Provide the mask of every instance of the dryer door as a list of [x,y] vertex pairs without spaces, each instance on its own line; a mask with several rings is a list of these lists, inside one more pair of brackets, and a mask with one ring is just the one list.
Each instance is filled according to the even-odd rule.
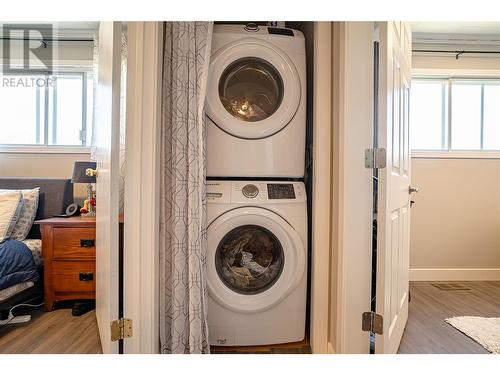
[[267,310],[280,302],[292,292],[304,277],[306,264],[305,247],[296,231],[282,218],[278,215],[265,209],[253,207],[242,207],[223,214],[210,224],[208,231],[208,285],[210,295],[221,305],[236,312],[253,313]]
[[275,46],[262,40],[249,38],[230,43],[222,48],[212,56],[211,61],[207,86],[206,105],[206,112],[209,118],[222,130],[236,137],[247,139],[261,139],[277,133],[291,121],[298,109],[301,98],[301,82],[295,66],[286,53]]

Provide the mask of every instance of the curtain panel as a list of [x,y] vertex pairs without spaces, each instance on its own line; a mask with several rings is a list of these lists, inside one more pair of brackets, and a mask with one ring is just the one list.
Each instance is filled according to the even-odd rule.
[[162,89],[162,113],[160,161],[160,340],[162,353],[209,353],[207,318],[207,299],[206,256],[207,250],[206,221],[205,147],[204,106],[213,24],[209,22],[166,22],[164,30],[164,59]]

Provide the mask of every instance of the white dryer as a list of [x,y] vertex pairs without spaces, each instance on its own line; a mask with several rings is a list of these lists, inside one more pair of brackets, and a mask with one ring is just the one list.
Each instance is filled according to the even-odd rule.
[[213,34],[211,59],[207,83],[205,107],[207,117],[207,177],[295,177],[304,177],[306,123],[306,61],[304,35],[297,30],[251,25],[215,25]]
[[208,320],[210,344],[219,346],[262,345],[302,341],[305,334],[307,279],[307,215],[305,186],[300,182],[278,182],[208,181],[207,195],[208,237]]

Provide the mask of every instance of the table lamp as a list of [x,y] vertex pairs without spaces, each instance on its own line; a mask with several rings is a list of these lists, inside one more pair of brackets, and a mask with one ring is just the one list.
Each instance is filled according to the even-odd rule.
[[93,206],[90,202],[92,199],[92,183],[96,183],[96,179],[95,175],[89,177],[86,173],[86,170],[89,169],[95,170],[97,165],[96,166],[96,162],[79,161],[75,161],[74,166],[72,180],[73,183],[87,183],[88,214],[85,214],[90,216],[95,215],[95,210]]

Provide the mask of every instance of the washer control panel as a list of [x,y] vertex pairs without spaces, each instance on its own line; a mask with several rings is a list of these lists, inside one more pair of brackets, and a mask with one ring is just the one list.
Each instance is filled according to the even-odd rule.
[[208,203],[230,203],[231,199],[231,184],[226,182],[218,181],[207,181],[207,186],[206,197]]
[[296,197],[293,183],[267,183],[268,199],[295,199]]
[[246,184],[242,189],[242,191],[243,195],[247,198],[254,198],[259,194],[259,190],[257,186],[253,184]]
[[258,23],[250,22],[245,25],[244,30],[248,32],[255,32],[259,31],[260,28],[259,27],[257,24]]
[[290,181],[223,181],[209,180],[207,183],[207,202],[211,204],[237,204],[235,203],[247,204],[251,202],[252,205],[265,203],[280,204],[300,203],[306,201],[306,193],[304,184],[302,182]]
[[293,30],[284,28],[270,27],[267,28],[269,34],[281,35],[288,36],[294,36],[294,34]]

